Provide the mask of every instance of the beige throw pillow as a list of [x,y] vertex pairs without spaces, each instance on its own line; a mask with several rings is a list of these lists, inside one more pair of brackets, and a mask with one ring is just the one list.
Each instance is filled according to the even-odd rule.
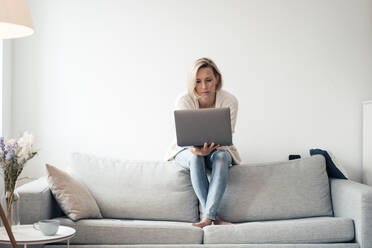
[[85,218],[102,218],[99,208],[95,200],[91,194],[86,187],[75,179],[65,172],[53,166],[46,164],[48,175],[48,183],[52,193],[61,208],[66,215],[74,221]]

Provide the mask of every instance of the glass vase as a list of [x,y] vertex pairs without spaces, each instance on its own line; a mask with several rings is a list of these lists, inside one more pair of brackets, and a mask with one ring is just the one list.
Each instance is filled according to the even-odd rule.
[[[1,204],[9,224],[12,228],[16,226],[20,225],[19,204],[19,195],[17,191],[11,192],[9,192],[9,191],[5,193],[1,199]],[[4,224],[1,220],[1,225],[4,226]]]

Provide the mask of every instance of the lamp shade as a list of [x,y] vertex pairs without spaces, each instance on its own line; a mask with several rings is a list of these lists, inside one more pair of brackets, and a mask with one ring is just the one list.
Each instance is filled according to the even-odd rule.
[[0,39],[4,39],[17,38],[23,37],[31,35],[34,31],[31,16],[27,4],[26,0],[0,0]]

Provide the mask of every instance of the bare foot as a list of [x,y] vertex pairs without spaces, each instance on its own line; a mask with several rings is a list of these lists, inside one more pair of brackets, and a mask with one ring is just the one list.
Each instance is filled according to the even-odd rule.
[[223,221],[220,217],[216,216],[216,220],[212,223],[215,225],[232,225],[232,223],[230,222]]
[[207,218],[203,218],[200,222],[196,223],[192,223],[192,225],[198,227],[202,228],[208,225],[211,225],[212,224],[212,220],[211,220]]

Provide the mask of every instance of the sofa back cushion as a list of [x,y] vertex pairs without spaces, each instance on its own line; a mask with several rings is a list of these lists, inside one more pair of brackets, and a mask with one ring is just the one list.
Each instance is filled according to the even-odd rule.
[[331,201],[329,183],[325,165],[325,158],[319,154],[311,157],[281,162],[275,162],[255,164],[250,164],[234,166],[230,169],[229,176],[229,182],[222,200],[218,214],[224,219],[233,222],[239,222],[297,218],[319,216],[333,216]]
[[87,154],[73,153],[72,160],[69,170],[80,181],[86,185],[98,204],[102,214],[106,218],[137,219],[154,220],[164,220],[194,222],[198,220],[198,201],[191,184],[189,172],[172,163],[167,162],[131,161],[123,161],[101,158]]

